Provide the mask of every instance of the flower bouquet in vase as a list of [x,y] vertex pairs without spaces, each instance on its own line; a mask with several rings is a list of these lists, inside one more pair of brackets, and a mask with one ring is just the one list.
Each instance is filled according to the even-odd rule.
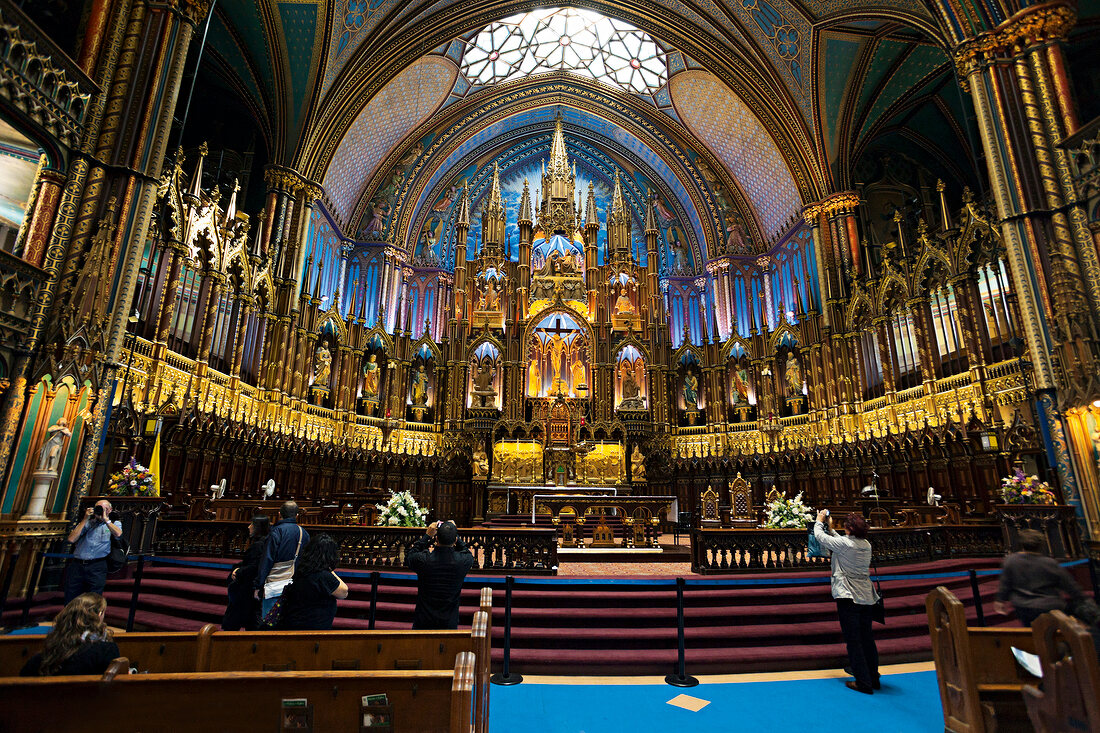
[[765,528],[786,528],[805,529],[808,523],[814,520],[813,508],[805,505],[802,500],[802,493],[800,492],[792,499],[782,497],[766,504],[766,511]]
[[1048,483],[1040,481],[1036,475],[1027,476],[1022,469],[1016,469],[1013,475],[1004,478],[1001,483],[1000,492],[1003,503],[1008,504],[1031,504],[1052,505],[1057,503],[1057,498],[1053,490]]
[[377,524],[384,526],[409,527],[421,527],[426,526],[427,509],[421,509],[409,491],[394,492],[390,491],[390,498],[386,504],[379,504],[375,505],[379,512]]
[[155,479],[152,473],[148,468],[137,463],[136,459],[132,457],[127,465],[120,471],[110,476],[107,488],[107,494],[113,496],[134,496],[145,497],[157,495]]

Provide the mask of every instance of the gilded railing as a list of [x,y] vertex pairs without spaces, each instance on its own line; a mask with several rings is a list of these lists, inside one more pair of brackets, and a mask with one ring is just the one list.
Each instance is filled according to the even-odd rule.
[[[828,569],[829,559],[810,557],[807,546],[807,530],[793,529],[704,529],[692,531],[692,571],[703,574],[794,569]],[[870,536],[876,564],[885,565],[964,557],[986,557],[1003,555],[1005,549],[1000,525],[957,525],[904,528],[872,529]]]
[[[557,529],[513,529],[459,528],[459,536],[474,555],[476,569],[482,572],[557,574]],[[334,525],[307,525],[306,529],[313,533],[323,532],[331,535],[340,547],[340,566],[348,568],[395,569],[404,567],[408,552],[416,540],[423,535],[423,529],[391,527],[353,527]],[[209,520],[160,520],[152,546],[157,555],[239,557],[247,546],[247,526],[240,522]]]

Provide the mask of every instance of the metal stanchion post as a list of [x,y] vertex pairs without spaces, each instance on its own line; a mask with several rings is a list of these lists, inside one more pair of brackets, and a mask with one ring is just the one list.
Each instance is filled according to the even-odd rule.
[[693,687],[698,685],[699,681],[695,678],[686,674],[684,619],[684,597],[685,579],[681,577],[677,579],[678,664],[676,673],[667,675],[665,679],[666,683],[678,687]]
[[28,623],[30,611],[39,575],[41,572],[41,567],[45,560],[43,553],[38,553],[32,564],[32,573],[29,577],[26,594],[20,619],[19,627],[25,627]]
[[3,581],[2,591],[0,591],[0,620],[6,608],[7,599],[13,579],[15,569],[21,553],[15,552],[9,560],[9,565]]
[[977,622],[979,626],[986,626],[982,599],[979,587],[976,570],[970,569],[968,572],[970,580],[977,617]]
[[522,682],[522,675],[511,673],[510,668],[510,649],[511,627],[512,595],[514,580],[513,576],[506,576],[505,612],[504,649],[503,662],[503,671],[490,677],[490,681],[495,684],[505,686],[518,684]]
[[143,574],[145,559],[145,555],[139,555],[136,570],[134,575],[132,592],[127,620],[126,629],[127,633],[133,631],[138,599],[140,592],[140,587]]
[[380,576],[379,572],[373,571],[370,576],[371,582],[370,601],[368,629],[374,631],[376,623],[376,615],[378,592],[378,588]]

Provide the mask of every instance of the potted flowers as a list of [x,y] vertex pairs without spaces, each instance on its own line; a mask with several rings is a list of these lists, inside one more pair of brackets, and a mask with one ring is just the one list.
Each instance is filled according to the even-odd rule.
[[1017,468],[1013,475],[1004,478],[1001,483],[1000,492],[1003,504],[1033,504],[1052,505],[1057,503],[1056,495],[1048,483],[1040,481],[1036,475],[1026,476],[1022,469]]
[[407,527],[422,527],[426,525],[427,509],[421,509],[409,491],[396,492],[390,491],[390,498],[386,504],[377,504],[376,507],[379,511],[377,524],[384,526]]
[[137,463],[136,459],[132,457],[128,465],[110,477],[107,488],[107,494],[113,496],[131,496],[146,497],[157,496],[155,478],[148,468]]
[[805,505],[802,501],[802,494],[800,491],[793,500],[782,497],[776,499],[766,505],[766,513],[765,528],[790,528],[803,529],[814,520],[813,508]]
[[1028,475],[1018,466],[1012,475],[1003,478],[999,490],[1002,503],[996,506],[997,515],[1001,523],[1006,550],[1016,552],[1019,548],[1018,536],[1021,529],[1035,529],[1045,535],[1051,556],[1060,558],[1080,556],[1081,551],[1074,510],[1071,506],[1060,505],[1054,489],[1035,475]]

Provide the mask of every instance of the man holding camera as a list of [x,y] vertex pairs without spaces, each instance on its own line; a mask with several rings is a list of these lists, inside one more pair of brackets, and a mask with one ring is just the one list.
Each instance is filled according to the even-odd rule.
[[73,557],[65,583],[65,604],[85,592],[102,593],[106,583],[107,569],[107,559],[111,549],[111,538],[122,536],[122,525],[120,521],[111,521],[112,504],[106,499],[98,501],[93,507],[87,508],[83,517],[66,539],[73,544]]
[[[408,566],[418,574],[418,593],[412,628],[416,630],[442,630],[458,628],[460,594],[465,577],[474,563],[474,557],[458,537],[456,525],[449,521],[436,521],[427,527],[425,535],[416,541],[407,558]],[[434,549],[430,549],[434,540]]]

